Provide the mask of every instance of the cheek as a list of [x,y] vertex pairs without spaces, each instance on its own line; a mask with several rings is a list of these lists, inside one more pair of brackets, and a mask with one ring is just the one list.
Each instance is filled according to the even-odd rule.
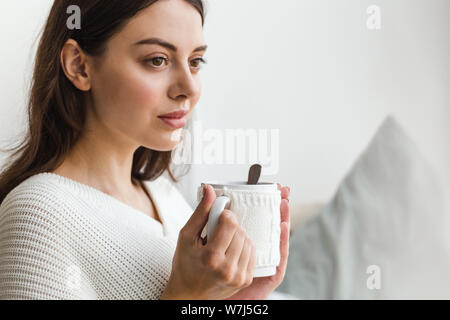
[[152,81],[148,79],[139,80],[129,79],[123,88],[123,92],[119,98],[122,102],[124,107],[124,111],[126,112],[138,114],[144,113],[148,115],[152,114],[155,115],[161,110],[160,102],[164,95],[165,86],[161,82],[156,80]]
[[124,73],[125,68],[117,71],[110,69],[108,73],[101,76],[97,81],[101,82],[101,87],[93,89],[96,94],[95,104],[100,113],[117,124],[128,126],[128,130],[134,126],[139,128],[139,124],[148,125],[148,121],[156,117],[163,107],[159,105],[164,95],[165,85],[161,79],[147,75],[145,77],[138,72],[129,71]]

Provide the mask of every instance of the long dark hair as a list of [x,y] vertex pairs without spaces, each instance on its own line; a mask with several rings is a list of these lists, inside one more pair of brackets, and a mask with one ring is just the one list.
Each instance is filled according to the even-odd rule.
[[[85,125],[86,107],[84,101],[84,92],[75,89],[63,72],[60,62],[60,52],[68,39],[74,39],[85,53],[98,57],[106,51],[108,41],[115,33],[119,32],[132,17],[159,0],[55,0],[43,30],[35,60],[28,105],[28,132],[18,145],[4,151],[12,153],[0,175],[0,204],[9,192],[27,178],[38,173],[54,170],[61,164],[67,154],[79,139]],[[172,180],[177,182],[170,168],[173,151],[156,151],[141,146],[134,152],[131,178],[133,185],[142,180],[154,180],[167,170]],[[76,4],[81,10],[82,28],[73,30],[67,29],[68,7]],[[185,0],[193,6],[200,14],[204,26],[205,10],[203,0]]]

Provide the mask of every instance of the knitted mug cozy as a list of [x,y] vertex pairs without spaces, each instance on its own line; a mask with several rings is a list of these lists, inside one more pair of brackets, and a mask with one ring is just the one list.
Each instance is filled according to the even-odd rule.
[[[280,216],[281,194],[280,190],[234,190],[232,186],[223,186],[223,188],[214,188],[217,197],[222,196],[227,196],[230,200],[230,205],[229,209],[236,215],[239,224],[246,232],[255,245],[256,251],[256,257],[255,276],[264,276],[274,274],[280,261],[280,235],[281,231],[280,226],[281,221]],[[197,200],[201,201],[203,194],[203,188],[199,187],[197,194]]]

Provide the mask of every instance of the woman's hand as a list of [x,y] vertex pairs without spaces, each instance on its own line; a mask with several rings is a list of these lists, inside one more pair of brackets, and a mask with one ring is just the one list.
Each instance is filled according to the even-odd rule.
[[280,247],[281,259],[276,274],[271,276],[254,278],[251,285],[241,290],[227,299],[238,300],[261,300],[266,299],[268,295],[274,291],[281,283],[284,277],[288,259],[289,249],[290,218],[289,198],[290,190],[288,186],[283,187],[278,183],[278,188],[281,192],[281,197],[282,199],[280,208],[281,220],[281,226]]
[[201,233],[207,221],[210,210],[216,198],[215,191],[207,184],[204,197],[187,223],[180,231],[177,245],[172,263],[172,269],[170,277],[161,299],[225,299],[251,284],[256,260],[255,247],[243,229],[239,225],[234,213],[229,210],[224,210],[219,219],[219,223],[212,236],[205,245]]

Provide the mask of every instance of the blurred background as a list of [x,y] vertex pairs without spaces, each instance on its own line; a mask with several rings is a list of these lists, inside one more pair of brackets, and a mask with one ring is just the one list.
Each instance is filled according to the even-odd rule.
[[[278,1],[260,0],[208,0],[205,30],[205,38],[209,47],[206,56],[208,63],[203,70],[203,94],[192,119],[205,130],[214,129],[224,133],[230,129],[277,130],[279,140],[268,143],[274,147],[270,171],[263,168],[261,180],[281,183],[291,187],[291,211],[314,207],[329,200],[346,173],[367,145],[377,128],[388,114],[393,114],[411,136],[438,173],[445,185],[450,189],[450,150],[448,142],[450,135],[450,0],[282,0]],[[0,1],[0,12],[2,20],[0,53],[3,68],[0,77],[0,138],[2,143],[13,139],[25,129],[25,107],[37,39],[53,0],[29,0],[25,1]],[[196,203],[196,187],[205,180],[246,180],[249,167],[254,161],[242,163],[218,164],[202,162],[192,165],[189,172],[178,185],[193,208]],[[196,143],[205,147],[211,143],[204,134]],[[0,164],[7,157],[1,153]]]

